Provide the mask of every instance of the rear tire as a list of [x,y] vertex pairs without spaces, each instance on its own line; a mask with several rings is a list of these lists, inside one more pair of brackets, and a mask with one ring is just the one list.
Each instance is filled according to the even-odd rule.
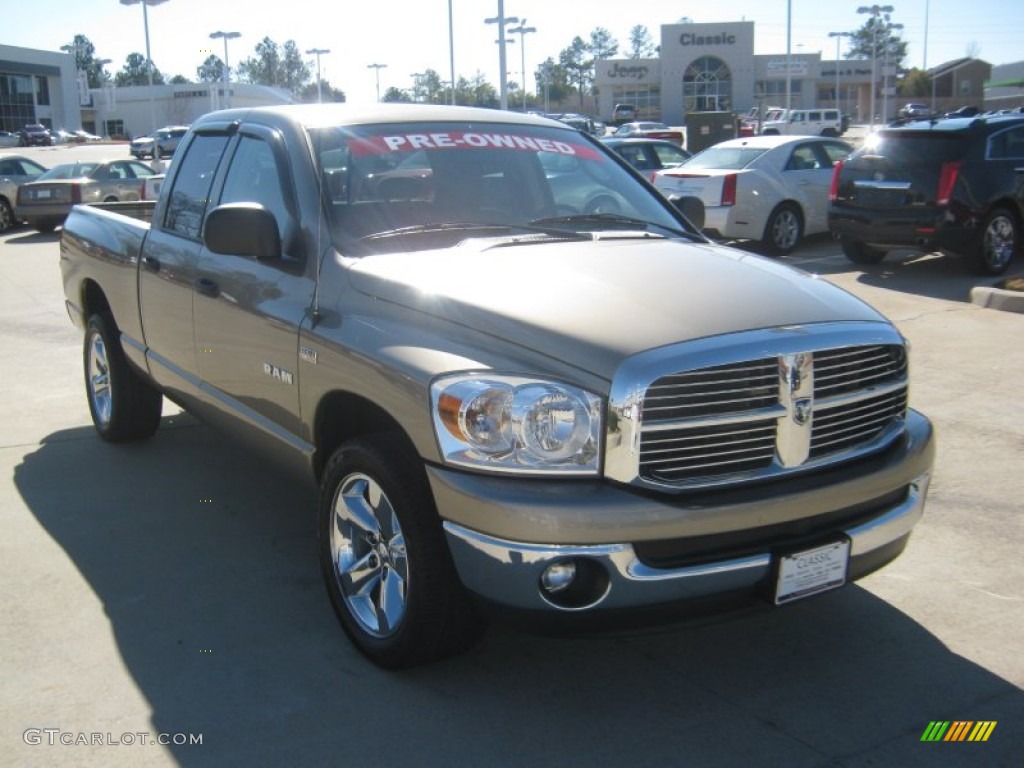
[[844,235],[841,239],[841,245],[844,255],[852,262],[859,265],[872,265],[880,263],[887,256],[887,251],[869,246],[860,241],[854,240]]
[[458,577],[420,459],[400,436],[381,434],[351,441],[338,448],[325,469],[321,491],[318,529],[321,566],[327,592],[340,624],[357,649],[380,667],[400,668],[437,660],[460,653],[477,642],[484,625]]
[[8,201],[4,198],[0,197],[0,233],[4,233],[15,226],[15,220],[12,209]]
[[801,239],[803,232],[803,221],[799,209],[791,203],[782,203],[774,209],[767,220],[761,243],[769,254],[777,256],[783,256],[792,252]]
[[104,313],[90,316],[86,329],[83,354],[86,392],[93,423],[101,438],[109,442],[123,442],[148,438],[155,432],[159,425],[162,409],[162,395],[141,378],[130,366],[125,358],[112,318]]
[[997,208],[987,216],[980,229],[973,259],[975,270],[978,274],[993,276],[1001,274],[1006,271],[1020,246],[1020,224],[1013,212],[1004,208]]

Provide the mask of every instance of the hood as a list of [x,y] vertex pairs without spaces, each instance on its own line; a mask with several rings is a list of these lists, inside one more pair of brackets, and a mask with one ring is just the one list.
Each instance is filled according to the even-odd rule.
[[878,313],[848,293],[818,278],[758,256],[722,246],[661,239],[611,237],[581,242],[520,242],[470,239],[451,249],[370,256],[353,263],[350,277],[357,291],[437,317],[610,379],[624,357],[663,345],[728,333],[781,326],[848,321],[885,321]]

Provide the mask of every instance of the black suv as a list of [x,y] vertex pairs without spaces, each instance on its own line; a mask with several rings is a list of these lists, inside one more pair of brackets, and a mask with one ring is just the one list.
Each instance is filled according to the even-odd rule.
[[829,227],[840,238],[845,255],[857,264],[878,264],[891,249],[943,250],[969,257],[979,274],[994,275],[1004,272],[1021,244],[1022,223],[1024,219],[1024,115],[917,122],[884,129],[870,136],[863,146],[835,168],[830,196]]
[[26,124],[20,132],[19,137],[19,146],[48,146],[53,144],[53,139],[49,130],[44,126],[40,124]]

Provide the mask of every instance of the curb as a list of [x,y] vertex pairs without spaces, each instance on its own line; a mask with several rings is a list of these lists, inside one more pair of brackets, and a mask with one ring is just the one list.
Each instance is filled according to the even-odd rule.
[[971,302],[984,308],[1020,313],[1024,313],[1024,290],[1011,290],[998,286],[1009,283],[1019,284],[1021,279],[1010,279],[1001,281],[995,286],[977,286],[971,289],[970,296]]

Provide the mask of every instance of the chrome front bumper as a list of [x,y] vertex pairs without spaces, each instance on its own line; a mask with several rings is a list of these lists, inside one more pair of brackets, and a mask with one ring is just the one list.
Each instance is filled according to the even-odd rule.
[[[773,563],[770,552],[687,567],[668,569],[654,568],[640,561],[630,543],[587,546],[530,544],[512,541],[483,534],[447,520],[444,528],[459,574],[468,589],[489,601],[510,608],[547,611],[613,610],[676,603],[757,588],[771,578]],[[866,559],[907,536],[922,516],[930,475],[927,471],[910,482],[905,499],[866,522],[841,531],[851,540],[851,569],[856,573],[857,558]],[[608,576],[592,599],[584,604],[567,607],[550,600],[541,585],[542,573],[553,563],[571,561],[590,561]]]

